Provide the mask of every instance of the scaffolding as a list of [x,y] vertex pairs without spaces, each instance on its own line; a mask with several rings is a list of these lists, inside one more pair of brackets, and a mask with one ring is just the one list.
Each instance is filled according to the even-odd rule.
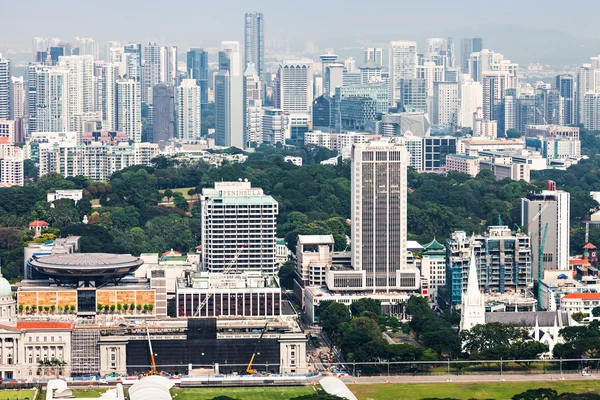
[[98,329],[91,329],[87,327],[76,327],[72,334],[72,355],[71,359],[72,365],[72,375],[78,375],[97,374],[100,370],[100,350],[99,345],[100,333]]

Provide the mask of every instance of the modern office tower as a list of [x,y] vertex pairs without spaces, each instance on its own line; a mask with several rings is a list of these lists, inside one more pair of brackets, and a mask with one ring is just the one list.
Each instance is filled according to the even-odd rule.
[[483,75],[483,115],[484,119],[495,120],[500,120],[502,112],[501,108],[507,81],[507,73],[503,72],[485,72]]
[[125,45],[123,49],[126,67],[126,75],[127,79],[132,79],[138,82],[142,83],[142,44],[130,43]]
[[146,141],[157,143],[164,141],[168,141],[175,137],[175,89],[171,83],[159,83],[153,87],[153,125],[152,138],[146,138]]
[[417,47],[416,42],[406,41],[393,41],[390,43],[389,54],[389,69],[391,85],[390,105],[395,106],[400,99],[400,83],[402,79],[409,79],[416,78],[417,56]]
[[0,119],[4,119],[6,120],[13,119],[13,116],[11,104],[11,63],[10,59],[3,57],[0,52]]
[[76,131],[75,120],[75,116],[95,111],[94,100],[94,65],[93,56],[88,55],[82,56],[65,56],[59,58],[58,66],[68,71],[68,113],[70,117],[68,128],[69,131]]
[[327,65],[337,63],[338,56],[335,53],[334,49],[330,48],[326,48],[328,49],[324,49],[323,53],[319,57],[321,61],[321,74],[324,75],[326,70]]
[[183,79],[181,83],[176,90],[176,104],[177,126],[177,137],[181,139],[190,140],[195,140],[201,137],[201,92],[200,88],[196,83],[196,79]]
[[240,71],[241,65],[241,61],[239,49],[239,42],[222,42],[222,50],[219,54],[219,70],[215,78],[215,144],[219,146],[233,146],[239,148],[244,148],[244,108],[243,77]]
[[253,63],[248,63],[244,75],[244,105],[245,109],[244,118],[244,148],[251,147],[253,143],[258,144],[262,143],[262,86],[258,72]]
[[563,120],[559,124],[568,125],[576,124],[575,113],[575,81],[573,75],[569,74],[564,74],[556,76],[555,90],[558,90],[563,99],[562,114]]
[[378,48],[373,47],[365,49],[364,54],[364,60],[365,64],[370,60],[374,62],[375,64],[379,66],[383,66],[383,48]]
[[23,118],[25,114],[25,100],[24,77],[14,77],[14,75],[11,79],[12,88],[11,89],[11,100],[13,119],[17,120]]
[[422,170],[427,171],[432,171],[439,170],[445,166],[446,162],[446,156],[450,154],[456,154],[457,142],[456,138],[451,136],[434,136],[422,138],[422,151],[423,163]]
[[274,275],[277,269],[276,258],[276,227],[278,211],[278,203],[273,197],[264,194],[262,188],[251,188],[251,182],[216,182],[214,188],[203,188],[201,200],[202,214],[202,234],[203,242],[202,261],[203,269],[212,272],[223,272],[226,266],[232,264],[230,271],[260,270],[265,274]]
[[154,86],[160,83],[167,82],[169,79],[169,61],[168,48],[164,46],[158,45],[154,42],[149,42],[144,48],[143,80],[142,91],[142,103],[153,105],[152,92]]
[[401,96],[398,104],[400,112],[406,112],[427,113],[427,83],[425,79],[415,78],[410,79],[403,79],[400,83],[400,90]]
[[409,156],[404,144],[391,141],[374,141],[367,143],[354,145],[352,156],[351,200],[352,220],[352,263],[355,270],[364,271],[363,283],[367,290],[387,292],[404,288],[419,288],[418,273],[408,269],[406,261],[407,247],[407,169],[409,162]]
[[584,95],[583,110],[583,114],[584,118],[583,123],[584,127],[589,130],[600,130],[600,93],[589,92]]
[[324,93],[331,95],[335,94],[335,88],[338,87],[344,86],[344,64],[340,63],[328,63],[325,67],[323,74]]
[[277,96],[275,106],[290,114],[295,113],[309,113],[313,98],[312,93],[312,62],[294,61],[286,61],[279,66],[276,81],[277,88],[275,89]]
[[285,143],[285,137],[289,122],[288,121],[288,116],[280,109],[269,107],[263,107],[262,126],[262,143],[273,145],[277,143]]
[[433,124],[440,126],[451,127],[458,125],[459,99],[459,84],[456,82],[434,82],[433,107],[433,113],[432,120]]
[[585,94],[589,92],[595,92],[596,76],[600,76],[599,71],[595,69],[590,63],[584,64],[577,68],[576,83],[576,105],[575,115],[577,124],[584,124],[584,108]]
[[476,52],[480,52],[483,48],[483,40],[480,38],[462,38],[461,41],[461,62],[460,66],[461,70],[461,73],[468,73],[469,69],[469,59],[472,53]]
[[78,55],[88,55],[92,56],[94,60],[98,60],[99,58],[98,44],[94,39],[90,38],[81,38],[75,37],[75,46],[78,50]]
[[539,248],[543,246],[542,270],[569,270],[570,222],[570,193],[560,190],[556,190],[556,183],[549,180],[547,190],[535,193],[531,193],[528,197],[521,200],[521,221],[522,229],[530,236],[533,256],[533,275],[533,280],[538,278]]
[[376,107],[377,105],[375,100],[368,97],[349,97],[340,101],[340,115],[342,131],[364,131],[368,122],[377,120],[377,116]]
[[376,64],[373,60],[368,60],[365,64],[359,67],[360,74],[361,78],[361,84],[374,84],[382,82],[382,70],[383,70],[381,66]]
[[312,110],[312,119],[313,129],[325,132],[329,132],[332,128],[333,119],[332,115],[333,107],[333,98],[327,95],[323,95],[318,97],[313,101]]
[[187,75],[188,79],[195,79],[197,84],[200,88],[202,104],[208,104],[208,54],[203,48],[192,48],[187,54]]
[[344,99],[351,98],[369,98],[375,100],[375,109],[376,113],[381,114],[386,113],[389,108],[389,87],[384,83],[379,84],[345,86],[336,88],[335,96],[333,96],[333,109],[331,115],[333,120],[331,123],[334,130],[340,132],[342,124],[341,123],[341,103]]
[[483,74],[493,70],[492,66],[494,62],[495,53],[487,49],[483,49],[480,51],[471,53],[468,59],[468,68],[466,72],[470,75],[473,80],[478,82],[483,83]]
[[443,52],[447,51],[451,46],[451,38],[426,38],[425,41],[425,48],[423,52],[423,55],[426,60],[434,60]]
[[429,97],[433,96],[433,83],[445,81],[444,72],[444,67],[436,65],[433,61],[426,61],[421,65],[417,65],[417,78],[424,79],[427,84],[427,96]]
[[178,48],[175,46],[168,46],[166,49],[167,58],[166,67],[166,75],[165,82],[175,86],[178,82],[179,78],[178,63]]
[[254,64],[259,77],[262,77],[264,70],[264,17],[262,12],[247,12],[245,15],[244,34],[245,40],[244,62],[243,69],[246,69],[247,64],[252,63]]
[[126,133],[129,140],[138,143],[142,141],[141,103],[141,96],[140,83],[132,79],[126,79],[117,81],[117,123],[118,131]]
[[562,113],[564,108],[563,106],[564,100],[559,91],[555,89],[543,88],[538,88],[535,92],[535,101],[536,109],[539,119],[538,123],[549,124],[561,124],[564,118]]
[[463,74],[460,84],[460,102],[458,124],[462,127],[473,128],[473,113],[479,108],[483,108],[483,87],[481,83],[475,81],[467,74]]
[[29,77],[30,82],[33,80],[34,93],[31,93],[33,97],[33,113],[34,119],[30,119],[30,129],[33,128],[33,132],[64,132],[69,130],[69,124],[71,120],[69,102],[69,74],[68,70],[56,67],[42,67],[33,69],[34,75]]
[[102,63],[97,66],[97,98],[96,110],[101,113],[102,125],[102,130],[113,131],[117,129],[117,81],[119,77],[119,68],[117,64],[111,63]]
[[101,57],[104,61],[109,62],[121,62],[121,59],[117,60],[114,60],[110,57],[112,57],[111,53],[113,53],[113,49],[121,49],[120,54],[123,54],[123,47],[120,42],[114,41],[108,41],[104,46],[103,53]]
[[489,226],[487,231],[484,235],[469,236],[463,231],[454,231],[446,241],[446,261],[448,267],[446,271],[446,286],[451,304],[460,304],[465,290],[470,281],[469,270],[474,260],[476,268],[475,274],[479,276],[478,291],[482,290],[488,293],[504,293],[508,291],[516,293],[524,293],[533,280],[532,269],[532,249],[530,237],[523,233],[513,233],[508,226]]

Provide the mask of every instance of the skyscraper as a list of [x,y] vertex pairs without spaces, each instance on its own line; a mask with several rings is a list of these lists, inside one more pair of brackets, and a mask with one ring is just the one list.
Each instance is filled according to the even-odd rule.
[[25,102],[24,77],[14,77],[13,75],[12,80],[11,96],[12,113],[13,119],[17,120],[23,118],[25,113]]
[[9,120],[13,119],[12,115],[11,98],[11,63],[9,58],[3,58],[0,53],[0,119]]
[[561,74],[556,77],[555,89],[559,91],[560,95],[563,99],[562,118],[564,119],[559,124],[566,125],[571,125],[576,123],[575,114],[575,81],[573,75],[569,74]]
[[243,68],[245,69],[248,63],[253,63],[260,78],[263,74],[264,62],[264,17],[262,12],[247,12],[245,15],[245,23],[244,27],[245,31],[245,40],[244,63]]
[[132,79],[138,82],[142,82],[142,45],[135,43],[130,43],[123,47],[123,51],[126,65],[126,74],[128,79]]
[[459,90],[458,82],[434,82],[433,111],[433,124],[447,127],[452,126],[456,126],[458,122],[459,102]]
[[176,93],[176,97],[177,133],[177,137],[181,139],[192,140],[198,139],[201,135],[201,89],[196,83],[196,79],[184,79],[177,88]]
[[390,105],[395,106],[401,97],[400,88],[402,78],[403,79],[411,79],[417,77],[417,47],[416,42],[406,41],[393,41],[390,43],[389,54],[389,67],[391,87]]
[[370,60],[374,62],[377,66],[383,66],[383,59],[382,55],[383,51],[382,48],[371,47],[364,50],[364,59],[365,65]]
[[94,65],[93,56],[89,55],[81,56],[64,56],[59,58],[58,66],[68,71],[68,113],[70,118],[68,128],[69,132],[78,130],[75,121],[76,116],[95,111],[94,102]]
[[313,98],[312,93],[312,62],[304,61],[286,61],[280,64],[277,75],[276,91],[277,95],[275,106],[287,113],[309,113]]
[[460,84],[460,97],[459,120],[458,119],[459,126],[464,127],[473,128],[473,113],[479,108],[483,108],[483,87],[481,83],[475,81],[467,74],[463,74]]
[[219,54],[219,70],[215,78],[215,144],[219,146],[234,146],[240,148],[244,148],[244,108],[243,77],[241,73],[241,61],[239,49],[239,42],[222,42],[222,50]]
[[208,104],[208,54],[203,48],[192,48],[187,54],[187,75],[188,79],[195,79],[197,84],[200,88],[202,104]]
[[117,130],[126,133],[129,140],[138,143],[142,141],[141,103],[141,96],[140,83],[130,79],[117,81]]
[[69,130],[69,123],[71,120],[69,113],[69,90],[68,77],[69,73],[66,69],[55,67],[36,66],[35,68],[30,68],[29,73],[30,92],[28,100],[30,117],[29,122],[31,132],[65,132]]
[[100,73],[98,85],[101,93],[99,105],[96,109],[101,112],[102,120],[102,129],[112,131],[117,129],[117,80],[119,76],[118,65],[111,63],[110,63],[100,65]]
[[75,37],[75,46],[78,51],[77,55],[91,55],[95,61],[99,59],[98,46],[97,42],[91,38],[83,38]]
[[469,63],[468,63],[471,53],[481,51],[483,48],[483,38],[462,38],[461,41],[461,62],[460,67],[462,73],[467,73],[469,70]]
[[484,119],[495,120],[500,121],[501,117],[501,107],[507,82],[507,73],[501,72],[485,72],[483,75],[483,115]]
[[154,42],[150,42],[144,48],[144,62],[143,75],[142,102],[150,105],[153,104],[152,93],[153,87],[162,82],[173,83],[174,66],[172,62],[176,62],[176,48],[162,46],[158,45]]
[[407,270],[406,258],[407,250],[407,169],[409,163],[409,156],[404,144],[391,141],[374,141],[364,144],[355,144],[352,153],[351,203],[352,217],[352,264],[356,270],[364,271],[365,287],[374,292],[396,290],[400,288],[419,288],[418,271]]
[[153,86],[153,122],[152,143],[159,143],[159,141],[167,141],[171,139],[175,136],[175,111],[174,107],[175,95],[175,91],[173,85],[169,83],[161,83]]
[[246,68],[244,75],[244,96],[245,116],[244,125],[245,129],[244,138],[244,147],[250,147],[252,143],[258,144],[262,143],[262,87],[259,75],[253,64],[249,63]]

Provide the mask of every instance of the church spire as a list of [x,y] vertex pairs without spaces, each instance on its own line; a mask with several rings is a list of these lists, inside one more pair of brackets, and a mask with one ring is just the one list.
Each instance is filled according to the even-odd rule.
[[475,251],[476,250],[472,249],[471,254],[469,270],[468,279],[468,284],[466,294],[466,304],[479,305],[481,297],[481,293],[479,288],[477,271],[475,255]]

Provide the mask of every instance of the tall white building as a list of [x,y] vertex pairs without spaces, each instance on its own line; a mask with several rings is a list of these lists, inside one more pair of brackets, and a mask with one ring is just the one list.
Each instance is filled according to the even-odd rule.
[[17,120],[23,118],[25,114],[25,98],[24,77],[16,77],[12,76],[12,84],[11,103],[12,109],[13,119]]
[[3,57],[0,52],[0,119],[13,119],[11,105],[11,63],[10,59]]
[[456,126],[458,122],[459,102],[459,86],[458,82],[434,82],[433,111],[433,124],[440,126]]
[[[158,45],[154,42],[150,42],[144,48],[144,63],[143,74],[142,97],[142,102],[151,105],[152,103],[152,91],[154,86],[160,83],[168,83],[173,84],[177,75],[177,48]],[[136,60],[135,58],[131,61],[133,69]]]
[[244,121],[245,117],[243,76],[241,73],[241,55],[239,49],[239,42],[229,42],[222,42],[222,50],[219,54],[219,70],[215,78],[214,84],[215,102],[215,144],[219,146],[233,146],[239,148],[244,148]]
[[119,68],[117,63],[106,63],[100,65],[97,80],[98,103],[95,108],[101,113],[103,131],[104,130],[117,130],[117,81],[119,78]]
[[199,138],[201,134],[201,95],[200,88],[196,83],[196,79],[183,79],[181,83],[176,90],[176,96],[177,132],[177,136],[182,139],[193,140]]
[[248,63],[244,75],[244,94],[245,118],[244,125],[245,129],[244,138],[244,146],[249,148],[251,143],[262,144],[262,132],[263,128],[262,121],[262,86],[258,72],[253,63]]
[[383,49],[379,47],[379,48],[375,47],[371,47],[364,50],[364,63],[366,64],[370,60],[374,62],[377,66],[383,66]]
[[584,95],[583,104],[583,124],[586,129],[593,130],[600,130],[600,93],[589,92]]
[[461,127],[473,128],[473,113],[479,108],[483,109],[483,87],[481,83],[474,81],[469,75],[465,74],[462,77],[460,84],[460,91],[459,102],[460,100],[458,122]]
[[34,93],[29,88],[32,100],[29,123],[32,132],[67,132],[71,120],[69,102],[69,71],[65,69],[56,67],[43,67],[33,70],[34,75],[29,78],[33,85]]
[[141,103],[140,83],[130,79],[117,81],[117,123],[118,131],[126,133],[129,140],[138,143],[142,141]]
[[262,143],[273,144],[285,142],[285,137],[289,122],[288,117],[281,109],[270,107],[263,107],[262,124]]
[[64,56],[59,58],[58,66],[68,72],[68,109],[69,121],[68,130],[72,131],[77,129],[75,125],[75,116],[95,111],[94,102],[94,58],[90,55],[85,55],[81,56]]
[[261,188],[252,188],[250,182],[216,182],[214,188],[203,188],[201,201],[202,207],[202,236],[203,240],[202,259],[203,269],[212,272],[223,272],[224,268],[233,262],[230,272],[250,270],[261,270],[264,274],[272,275],[276,273],[276,226],[278,211],[278,202],[271,196],[265,195]]
[[501,110],[502,102],[504,98],[504,94],[507,87],[508,75],[506,72],[483,72],[483,115],[484,119],[495,120],[499,120],[501,116]]
[[391,41],[389,49],[389,68],[391,87],[391,91],[390,102],[393,107],[401,98],[401,93],[400,88],[402,79],[409,79],[417,77],[417,46],[416,42],[408,41]]
[[353,148],[351,186],[352,233],[353,242],[352,251],[352,262],[354,269],[364,273],[364,287],[374,292],[413,288],[419,288],[419,271],[407,268],[407,169],[409,162],[409,156],[404,144],[391,141],[373,141],[365,144],[356,144]]
[[0,187],[19,186],[24,186],[24,150],[16,146],[12,146],[7,148],[5,152],[0,152]]
[[433,94],[433,90],[434,82],[440,82],[445,81],[444,76],[444,67],[441,65],[437,65],[431,61],[426,61],[421,65],[417,65],[417,78],[425,80],[427,88],[427,96],[432,98]]
[[312,62],[297,61],[287,61],[279,66],[275,86],[276,97],[275,106],[287,113],[310,113],[313,98],[312,91]]
[[245,42],[244,63],[243,68],[245,69],[250,62],[254,64],[258,75],[261,76],[264,68],[264,16],[262,12],[247,12],[245,15],[245,23],[244,28],[245,36]]
[[99,60],[99,51],[97,42],[91,38],[83,38],[75,37],[75,45],[79,50],[79,55],[88,55],[92,56],[94,60]]

